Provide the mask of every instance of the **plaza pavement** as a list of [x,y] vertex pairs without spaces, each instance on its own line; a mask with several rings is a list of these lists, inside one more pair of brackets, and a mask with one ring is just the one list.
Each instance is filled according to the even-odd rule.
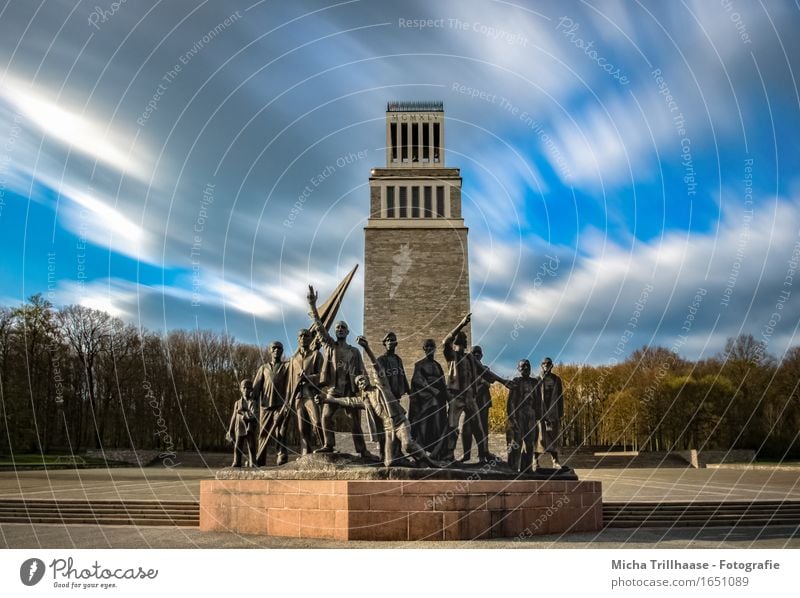
[[[280,548],[403,547],[426,548],[448,547],[461,548],[548,548],[644,548],[722,548],[800,548],[800,529],[793,527],[718,529],[606,529],[598,533],[561,536],[541,536],[520,542],[507,539],[465,542],[380,543],[322,541],[246,536],[229,533],[205,533],[196,528],[34,524],[0,524],[0,548],[254,548],[263,547]],[[715,469],[611,469],[577,470],[581,479],[602,481],[604,501],[655,501],[800,499],[800,476],[792,471]],[[213,478],[214,470],[207,468],[168,468],[156,467],[42,471],[0,472],[0,498],[122,500],[198,500],[200,480]]]

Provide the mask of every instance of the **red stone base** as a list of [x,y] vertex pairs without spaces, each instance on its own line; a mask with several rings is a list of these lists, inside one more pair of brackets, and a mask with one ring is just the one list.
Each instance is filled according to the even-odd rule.
[[200,505],[200,530],[304,538],[398,541],[423,540],[463,540],[596,531],[602,526],[601,483],[588,481],[446,480],[416,481],[209,480],[201,482]]

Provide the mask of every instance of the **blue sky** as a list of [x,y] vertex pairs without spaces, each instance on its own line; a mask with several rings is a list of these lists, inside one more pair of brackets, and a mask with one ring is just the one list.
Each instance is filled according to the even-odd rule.
[[[792,344],[800,317],[800,278],[793,269],[800,252],[798,158],[800,107],[796,71],[800,57],[800,8],[793,2],[520,2],[476,1],[403,2],[357,0],[338,2],[124,2],[97,2],[7,2],[0,10],[0,241],[4,257],[0,280],[0,300],[10,306],[39,291],[58,305],[80,302],[156,330],[209,327],[261,345],[277,337],[292,346],[296,329],[305,323],[304,290],[309,282],[328,290],[363,256],[363,227],[368,214],[368,170],[383,163],[385,105],[388,100],[442,99],[446,113],[446,164],[462,168],[465,221],[469,227],[474,335],[502,370],[524,356],[607,364],[646,344],[662,344],[692,359],[719,352],[728,336],[752,332],[778,357]],[[363,279],[357,277],[342,312],[355,331],[360,331]],[[291,225],[285,222],[308,185]],[[310,181],[329,167],[329,175],[315,186]]]

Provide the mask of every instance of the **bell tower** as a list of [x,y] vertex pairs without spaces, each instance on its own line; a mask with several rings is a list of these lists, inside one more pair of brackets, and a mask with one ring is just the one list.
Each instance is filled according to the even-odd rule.
[[437,344],[437,360],[442,360],[441,341],[470,309],[467,234],[461,212],[461,177],[459,168],[444,167],[445,122],[442,102],[388,102],[386,114],[386,166],[373,168],[369,179],[370,197],[370,215],[365,231],[364,333],[378,351],[384,335],[391,330],[398,334],[399,350],[410,378],[414,362],[423,356],[422,345],[425,338],[433,338]]

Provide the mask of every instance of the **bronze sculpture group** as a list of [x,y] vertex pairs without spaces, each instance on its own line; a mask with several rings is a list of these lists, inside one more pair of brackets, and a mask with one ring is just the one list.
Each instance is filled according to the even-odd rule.
[[[347,414],[356,452],[364,462],[381,461],[386,467],[407,463],[406,456],[421,466],[438,467],[453,464],[462,413],[463,463],[470,460],[473,443],[477,447],[479,464],[501,461],[488,452],[488,433],[491,383],[507,385],[507,462],[513,472],[530,473],[538,469],[540,452],[550,453],[555,468],[559,468],[558,453],[563,405],[562,380],[552,372],[552,359],[542,360],[542,377],[532,377],[530,361],[520,360],[517,377],[506,381],[482,363],[483,352],[480,346],[469,348],[464,330],[472,317],[468,313],[442,342],[446,369],[435,360],[436,344],[432,338],[423,342],[424,357],[415,363],[410,385],[401,358],[396,354],[397,336],[389,331],[383,339],[385,353],[376,357],[367,339],[360,336],[356,339],[372,366],[370,377],[359,349],[347,343],[349,328],[343,320],[335,323],[332,337],[318,314],[316,290],[309,285],[308,300],[312,325],[298,331],[298,348],[289,361],[283,359],[283,345],[276,341],[269,346],[269,361],[259,368],[252,382],[243,379],[226,437],[235,445],[233,467],[266,466],[268,447],[275,445],[277,466],[288,462],[287,431],[290,420],[296,421],[301,455],[307,455],[315,444],[321,444],[313,453],[335,453],[334,415],[341,409]],[[380,457],[368,452],[361,422],[361,410],[365,411],[369,438],[379,445]],[[410,397],[408,415],[399,401],[404,396]]]

